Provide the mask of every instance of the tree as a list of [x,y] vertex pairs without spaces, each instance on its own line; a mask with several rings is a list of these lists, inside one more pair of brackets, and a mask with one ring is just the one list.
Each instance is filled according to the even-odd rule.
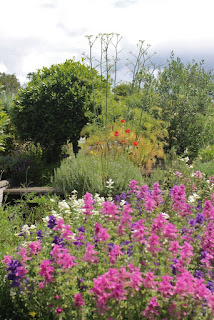
[[173,52],[168,62],[168,66],[158,73],[157,91],[160,96],[160,106],[162,109],[162,114],[163,120],[168,122],[169,141],[168,148],[175,147],[178,154],[182,154],[187,149],[188,149],[192,158],[196,156],[199,149],[201,147],[209,141],[213,139],[210,134],[209,130],[211,121],[213,125],[213,120],[212,116],[213,110],[212,102],[213,86],[212,76],[211,72],[205,72],[203,65],[203,61],[197,63],[193,60],[192,62],[185,65],[181,62],[180,58],[175,59]]
[[4,86],[4,90],[9,94],[13,95],[12,96],[16,95],[21,86],[19,81],[14,74],[12,74],[0,73],[0,83]]
[[[78,151],[78,140],[83,126],[89,121],[93,107],[90,99],[92,90],[91,75],[91,68],[81,63],[72,60],[68,60],[62,64],[53,65],[49,68],[44,68],[28,75],[30,80],[26,88],[20,90],[14,105],[12,116],[12,120],[19,136],[23,140],[30,140],[41,145],[45,159],[50,162],[56,162],[59,158],[62,147],[68,141],[72,142],[75,155]],[[93,84],[96,88],[101,83],[96,70],[93,70],[94,74]]]

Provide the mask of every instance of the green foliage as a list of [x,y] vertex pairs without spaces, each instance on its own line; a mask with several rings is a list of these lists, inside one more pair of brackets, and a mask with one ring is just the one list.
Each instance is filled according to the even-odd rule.
[[174,146],[177,150],[178,154],[182,154],[188,147],[191,159],[198,155],[197,154],[198,150],[208,141],[213,141],[213,134],[210,130],[213,124],[212,108],[213,110],[211,95],[212,97],[214,85],[213,85],[211,72],[206,73],[203,67],[203,62],[197,63],[194,61],[185,65],[181,62],[180,58],[175,59],[173,54],[172,54],[167,66],[163,70],[159,72],[158,77],[157,91],[160,96],[160,106],[162,109],[162,118],[169,123],[168,132],[169,130],[169,149]]
[[6,113],[3,110],[1,106],[0,107],[0,151],[4,151],[4,141],[6,138],[7,137],[4,132],[4,129],[7,124],[9,120]]
[[106,185],[106,181],[110,179],[114,180],[114,194],[119,194],[127,190],[129,181],[134,179],[142,183],[142,177],[140,169],[131,162],[127,157],[122,155],[119,157],[96,155],[95,156],[93,150],[90,155],[86,156],[80,151],[76,158],[72,156],[62,161],[61,166],[55,170],[54,175],[52,180],[53,186],[61,190],[68,195],[74,190],[78,190],[78,195],[81,196],[87,191],[93,194],[98,193],[101,195],[107,195],[109,191]]
[[32,184],[37,186],[44,185],[48,185],[50,182],[50,178],[56,165],[50,163],[46,163],[42,157],[42,151],[40,147],[35,145],[31,143],[27,143],[23,144],[14,144],[11,149],[9,153],[7,149],[5,153],[0,154],[0,170],[3,179],[12,179],[12,184],[16,186],[20,185],[31,186]]
[[[13,110],[12,120],[17,130],[19,137],[25,141],[30,140],[41,145],[45,159],[49,161],[56,162],[60,155],[62,146],[69,140],[72,142],[75,154],[77,151],[77,142],[79,138],[81,129],[91,117],[92,107],[90,97],[92,90],[92,86],[90,78],[91,74],[90,68],[81,63],[68,59],[65,63],[51,66],[50,68],[44,68],[34,73],[30,74],[30,81],[25,89],[20,90]],[[98,77],[94,69],[94,86],[98,85]]]
[[0,73],[0,82],[3,86],[5,91],[6,92],[12,95],[12,96],[16,95],[21,86],[19,81],[14,74],[12,74]]

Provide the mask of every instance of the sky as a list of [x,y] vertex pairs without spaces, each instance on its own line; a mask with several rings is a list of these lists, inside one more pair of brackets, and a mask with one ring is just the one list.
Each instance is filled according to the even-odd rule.
[[[125,81],[130,78],[129,71],[126,65],[127,59],[131,58],[130,52],[137,54],[137,42],[144,39],[146,44],[151,44],[150,53],[156,52],[155,58],[157,63],[165,63],[172,51],[184,62],[191,62],[194,58],[197,62],[204,58],[206,70],[214,69],[214,21],[213,17],[214,7],[214,0],[79,0],[0,0],[0,71],[9,74],[15,74],[22,84],[27,83],[27,74],[43,67],[49,67],[53,64],[62,63],[69,59],[81,60],[83,53],[89,54],[87,35],[92,35],[94,40],[97,34],[108,33],[120,34],[122,38],[117,49],[122,50],[120,54],[119,71],[121,80]],[[93,47],[93,55],[97,58],[101,51],[97,39]]]

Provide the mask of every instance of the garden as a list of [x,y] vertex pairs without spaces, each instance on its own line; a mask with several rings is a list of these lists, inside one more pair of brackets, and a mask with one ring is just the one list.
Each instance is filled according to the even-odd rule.
[[[214,316],[214,135],[213,94],[214,85],[212,73],[204,70],[203,63],[190,62],[186,65],[172,53],[164,67],[155,68],[150,46],[140,41],[128,64],[133,79],[129,82],[117,83],[120,43],[121,37],[117,34],[104,34],[94,37],[88,36],[89,56],[85,55],[81,62],[72,60],[29,74],[29,83],[22,88],[15,76],[0,74],[0,171],[2,180],[9,179],[12,186],[20,187],[37,186],[50,186],[61,192],[61,196],[54,194],[41,195],[29,193],[12,202],[5,197],[0,208],[0,303],[1,307],[0,316],[1,320],[32,319],[122,320],[155,319],[159,320],[196,319],[212,320]],[[97,43],[102,45],[98,67],[92,53]]]

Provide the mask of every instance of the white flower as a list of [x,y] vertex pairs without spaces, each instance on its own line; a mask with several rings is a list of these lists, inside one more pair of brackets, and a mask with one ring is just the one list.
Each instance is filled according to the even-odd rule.
[[115,188],[113,186],[114,182],[111,178],[107,181],[106,182],[106,187],[110,189]]
[[120,202],[120,206],[124,206],[126,202],[126,201],[122,199]]
[[58,208],[59,206],[60,211],[65,211],[66,213],[70,213],[70,207],[66,201],[64,200],[60,201],[58,204]]
[[79,144],[85,144],[86,140],[85,142],[85,137],[80,137],[80,139],[78,141]]
[[36,226],[34,225],[32,225],[28,228],[31,230],[35,230],[36,228]]
[[25,235],[30,235],[30,230],[29,232],[30,229],[28,225],[23,225],[21,229],[21,232]]
[[167,213],[163,212],[161,212],[161,214],[166,220],[170,218],[170,217]]
[[55,202],[55,200],[51,198],[50,200],[51,202]]
[[194,193],[188,197],[188,201],[191,203],[193,203],[199,198],[201,197],[195,193]]

